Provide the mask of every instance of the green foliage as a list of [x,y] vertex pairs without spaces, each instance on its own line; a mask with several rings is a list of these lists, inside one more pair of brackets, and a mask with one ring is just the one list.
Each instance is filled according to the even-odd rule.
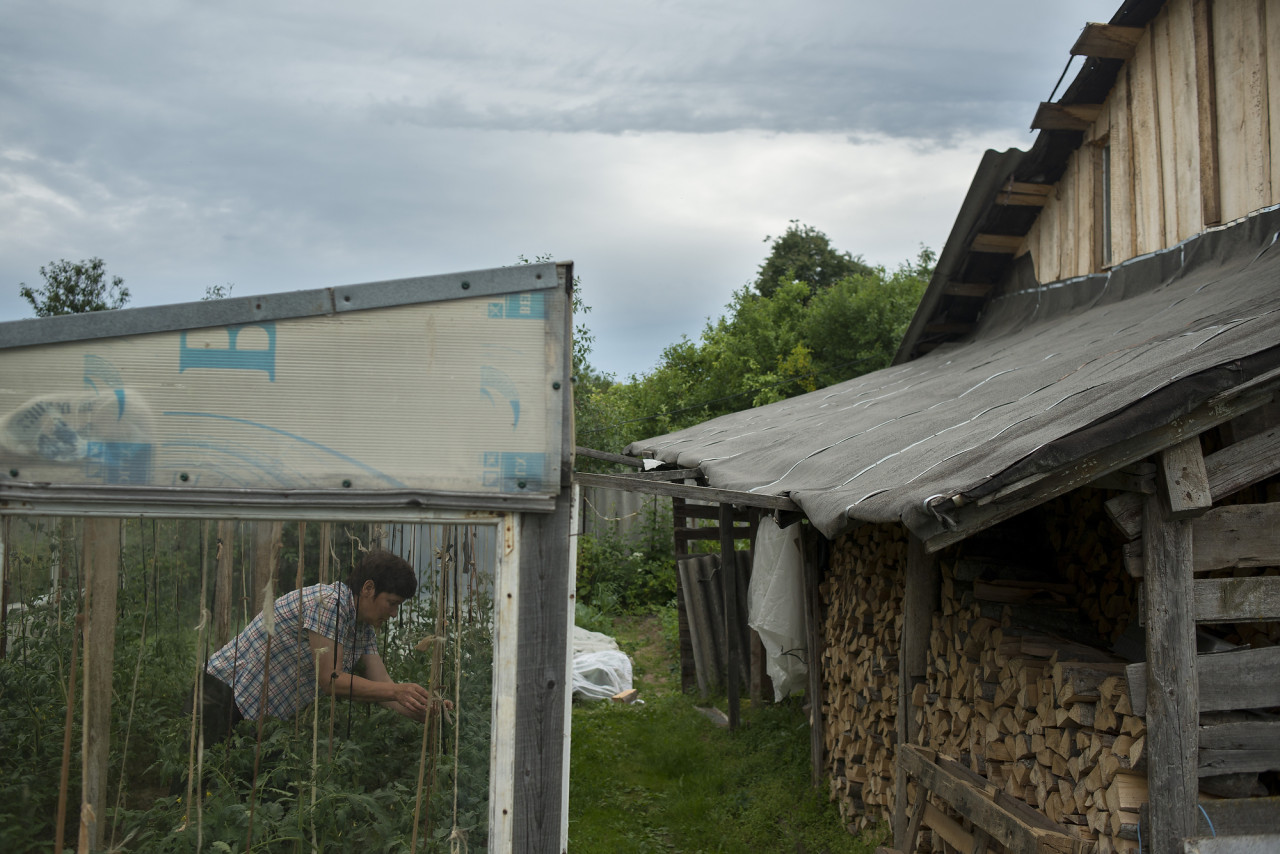
[[36,315],[40,317],[119,309],[128,302],[130,294],[121,277],[113,276],[108,284],[104,263],[101,258],[94,257],[80,262],[56,261],[39,269],[46,283],[37,290],[20,282],[19,294],[30,303]]
[[817,386],[822,387],[889,366],[932,275],[935,254],[923,246],[915,262],[904,262],[891,274],[879,267],[868,273],[845,278],[813,297],[802,323],[800,335],[813,350]]
[[679,430],[728,413],[778,401],[834,384],[889,365],[932,274],[934,254],[923,247],[915,260],[901,264],[894,272],[864,265],[815,292],[805,281],[779,281],[767,296],[745,287],[736,291],[723,317],[707,323],[698,342],[685,338],[667,347],[657,368],[645,375],[595,388],[578,400],[578,442],[589,447],[618,452],[634,440]]
[[626,535],[613,531],[584,534],[578,538],[577,579],[578,625],[598,631],[607,631],[584,623],[621,614],[645,613],[665,605],[675,596],[676,588],[671,530],[672,520],[670,508],[666,502],[646,502],[643,521]]
[[754,286],[761,296],[771,296],[777,288],[793,282],[802,282],[813,295],[849,276],[871,273],[872,268],[865,264],[860,256],[855,257],[846,252],[838,251],[832,247],[829,238],[824,232],[795,220],[791,220],[786,233],[776,238],[765,236],[765,242],[772,241],[770,254],[759,270]]

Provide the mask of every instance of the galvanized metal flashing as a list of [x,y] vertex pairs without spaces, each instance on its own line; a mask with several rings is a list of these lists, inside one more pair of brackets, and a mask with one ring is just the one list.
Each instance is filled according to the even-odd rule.
[[556,262],[547,262],[458,273],[417,277],[279,293],[20,320],[0,323],[0,349],[73,341],[266,322],[473,297],[494,296],[557,288]]

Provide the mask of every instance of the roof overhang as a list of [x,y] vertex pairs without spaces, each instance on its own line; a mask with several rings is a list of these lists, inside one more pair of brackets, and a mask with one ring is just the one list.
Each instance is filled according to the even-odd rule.
[[1030,287],[998,297],[987,307],[975,343],[940,348],[923,357],[796,398],[715,419],[686,430],[633,443],[627,453],[702,471],[713,488],[790,498],[829,537],[859,522],[901,522],[937,549],[1270,401],[1280,383],[1280,210],[1270,209],[1188,240],[1170,250],[1120,264],[1108,273]]

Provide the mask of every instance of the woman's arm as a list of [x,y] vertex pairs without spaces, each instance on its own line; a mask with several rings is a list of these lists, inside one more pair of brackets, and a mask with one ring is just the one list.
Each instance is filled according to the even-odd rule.
[[391,680],[378,655],[370,654],[362,657],[367,677],[362,677],[341,671],[334,663],[342,660],[342,646],[314,631],[309,631],[309,643],[313,654],[319,654],[319,689],[338,698],[348,697],[365,702],[382,703],[409,717],[422,719],[431,701],[429,691],[414,683],[396,683]]

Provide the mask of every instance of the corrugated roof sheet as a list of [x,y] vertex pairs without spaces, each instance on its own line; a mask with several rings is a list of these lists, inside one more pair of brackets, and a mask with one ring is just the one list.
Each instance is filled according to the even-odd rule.
[[903,522],[923,536],[939,530],[938,498],[973,500],[1027,476],[1067,466],[1142,430],[1170,422],[1221,393],[1280,366],[1280,211],[1273,209],[1198,236],[1164,252],[1126,262],[1109,273],[1026,288],[990,303],[972,343],[938,349],[926,356],[796,398],[714,419],[689,429],[633,443],[626,452],[686,467],[701,467],[712,487],[790,496],[823,533],[832,537],[854,521]]

